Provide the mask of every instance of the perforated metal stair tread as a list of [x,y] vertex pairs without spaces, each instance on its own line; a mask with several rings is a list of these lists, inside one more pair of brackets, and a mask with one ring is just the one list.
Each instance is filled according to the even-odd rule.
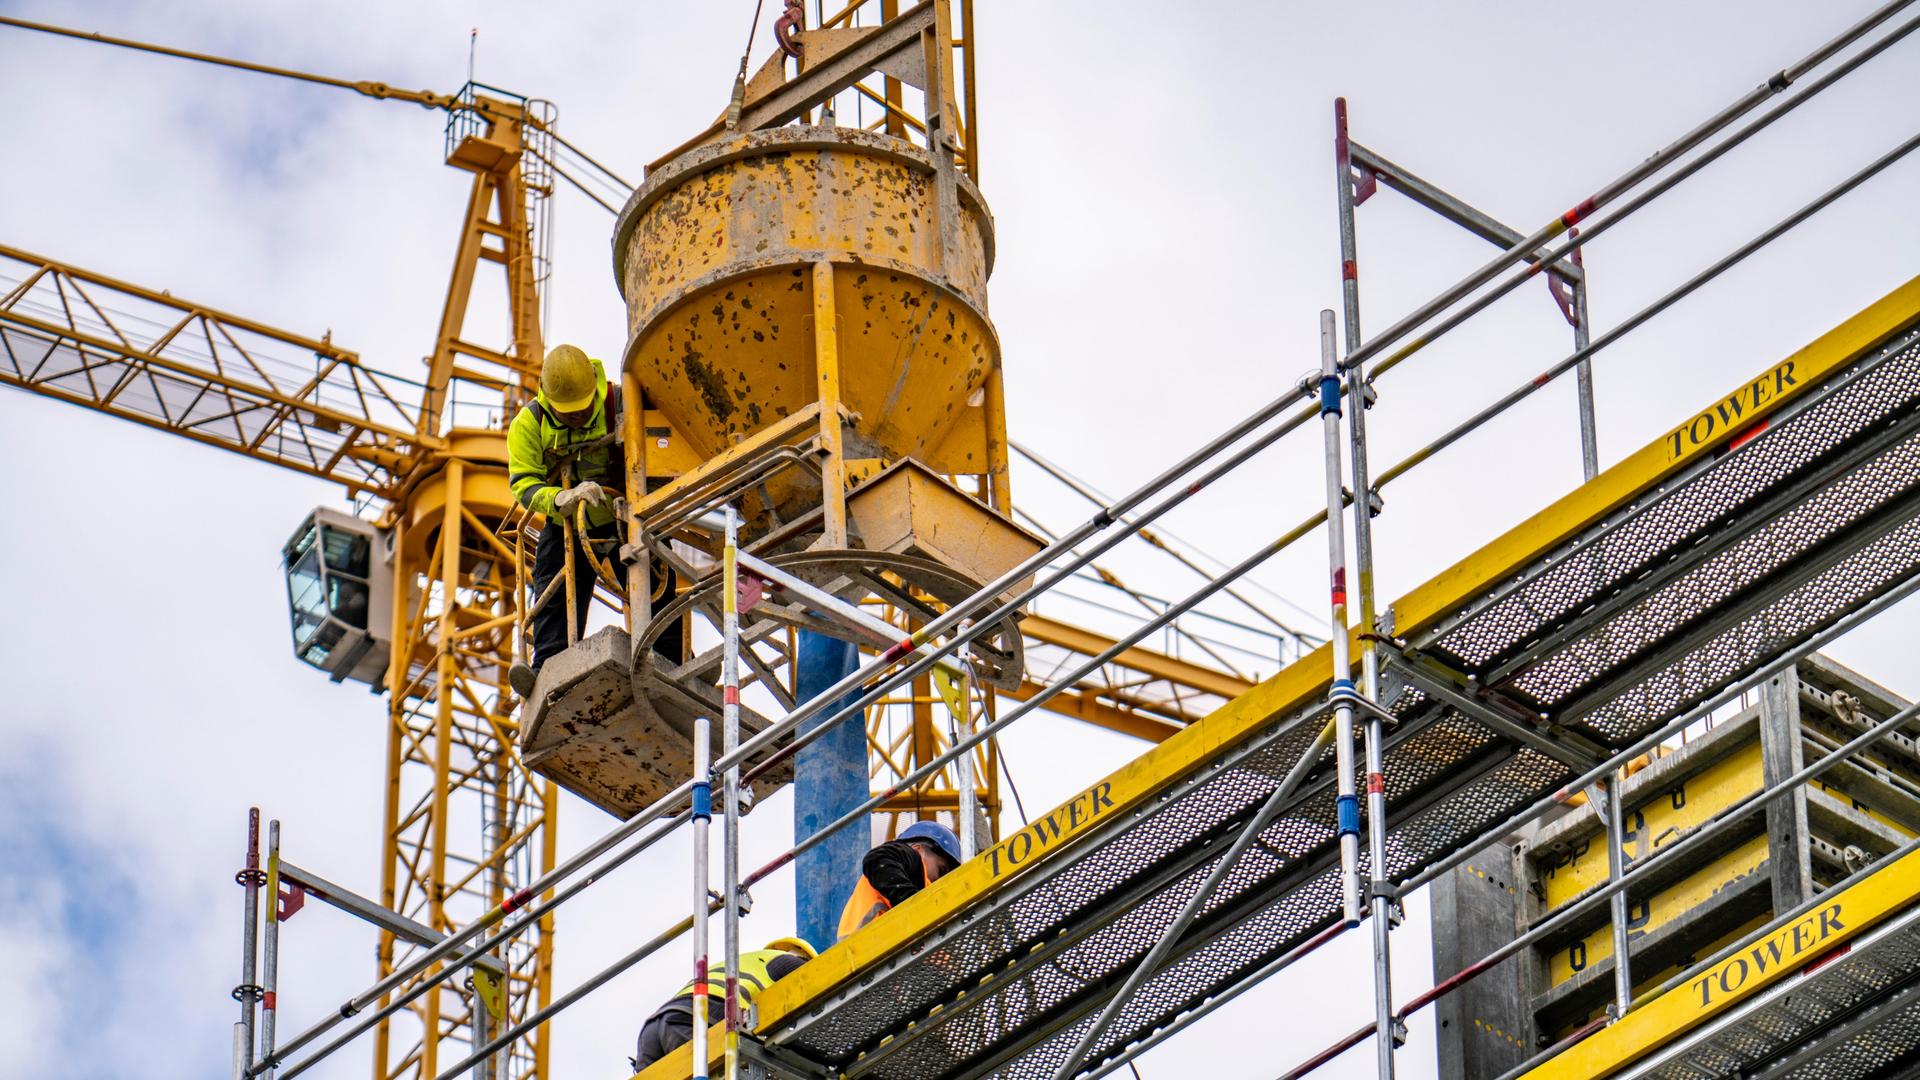
[[1913,1057],[1920,1046],[1920,911],[1910,911],[1881,933],[1799,979],[1782,985],[1724,1021],[1693,1034],[1658,1060],[1623,1075],[1650,1080],[1696,1080],[1703,1077],[1762,1077],[1772,1080],[1852,1080],[1880,1075],[1887,1066]]
[[[1741,413],[1742,426],[1687,444],[1686,424],[1402,601],[1404,646],[1542,717],[1603,745],[1622,747],[1920,571],[1920,341],[1920,279],[1764,374],[1778,392]],[[919,1078],[956,1076],[1049,1077],[1249,817],[1316,734],[1332,663],[1324,648],[1178,734],[1060,810],[1010,838],[767,992],[757,1034],[785,1051],[856,1076]],[[1209,902],[1163,968],[1140,987],[1086,1062],[1089,1070],[1218,997],[1340,918],[1330,755]],[[1417,691],[1403,696],[1387,758],[1391,876],[1403,881],[1572,779],[1573,768]]]

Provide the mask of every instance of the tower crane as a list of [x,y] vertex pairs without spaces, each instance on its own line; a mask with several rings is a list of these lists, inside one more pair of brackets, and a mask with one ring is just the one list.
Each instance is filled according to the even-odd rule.
[[[285,550],[296,655],[335,678],[370,682],[388,690],[380,905],[443,933],[478,907],[496,903],[554,858],[555,788],[519,768],[511,753],[512,702],[500,692],[510,654],[517,566],[497,549],[510,510],[500,418],[531,394],[542,353],[540,294],[545,278],[556,112],[552,105],[469,82],[456,95],[353,81],[4,18],[1,24],[326,86],[446,112],[446,163],[472,175],[439,326],[423,379],[381,370],[326,337],[315,339],[12,247],[1,247],[0,382],[339,483],[367,516],[321,508],[301,525]],[[414,1010],[413,1025],[383,1024],[375,1036],[379,1075],[433,1074],[442,1037],[473,1023],[474,998],[429,993]],[[551,997],[550,922],[507,949],[501,1020],[527,1014]],[[510,341],[494,348],[469,340],[468,314],[476,283],[490,264],[504,277]],[[549,1050],[544,1029],[508,1054],[503,1076],[545,1075]],[[377,960],[383,975],[414,946],[382,929]]]
[[[553,104],[470,82],[454,95],[326,76],[2,17],[0,24],[339,89],[446,113],[446,164],[472,174],[440,320],[423,378],[383,370],[330,338],[298,334],[28,251],[0,246],[0,382],[343,485],[357,512],[316,509],[284,548],[296,655],[334,679],[367,682],[388,695],[379,905],[442,933],[500,904],[555,864],[558,785],[529,767],[516,746],[523,722],[505,679],[527,603],[523,569],[532,529],[508,492],[503,424],[534,391],[545,342],[541,312],[551,234],[549,205],[557,178],[582,186],[554,164],[561,147],[621,187],[625,183],[556,133]],[[536,1013],[552,998],[551,917],[504,948],[504,992],[490,1021],[476,993],[430,992],[375,1030],[376,1074],[435,1076],[449,1059],[440,1044]],[[1134,647],[1089,681],[1047,703],[1056,712],[1139,737],[1160,740],[1251,684],[1246,677]],[[890,705],[908,720],[897,733],[870,717],[873,783],[881,787],[937,756],[942,744],[929,685]],[[925,142],[927,120],[903,104],[903,90],[926,73],[895,54],[866,64],[837,88],[875,104],[879,133]],[[729,114],[660,165],[742,124],[783,125],[796,114],[781,52],[751,80],[740,78]],[[901,6],[885,2],[880,27],[783,27],[783,48],[856,66]],[[1049,618],[1032,617],[1014,640],[1032,656],[1097,655],[1113,640]],[[505,279],[507,342],[489,346],[470,339],[469,308],[484,269]],[[941,43],[966,66],[966,98],[953,106],[965,170],[978,174],[972,103],[970,3],[961,5],[965,39]],[[894,816],[957,811],[959,780],[944,773],[888,804]],[[543,1026],[499,1056],[500,1077],[549,1076],[549,1031]],[[419,945],[383,928],[377,950],[380,977],[400,968]],[[662,481],[697,471],[703,460],[677,448],[651,464]],[[986,755],[981,783],[989,832],[997,827],[999,771]],[[1004,458],[997,478],[983,472],[981,495],[1007,510]],[[1018,699],[1038,692],[1035,677],[1016,671],[1003,689]],[[821,104],[817,95],[797,110],[807,120]],[[856,472],[877,467],[848,455]]]

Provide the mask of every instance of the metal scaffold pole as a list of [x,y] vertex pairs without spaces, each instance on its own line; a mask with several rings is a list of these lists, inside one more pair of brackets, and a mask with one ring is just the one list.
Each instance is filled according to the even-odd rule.
[[[741,796],[739,763],[734,760],[725,770],[723,784],[723,893],[725,1025],[725,1075],[731,1080],[738,1075],[740,1017],[739,1012],[740,931],[739,862]],[[732,505],[725,508],[725,540],[723,564],[723,748],[730,759],[738,747],[740,732],[740,628],[739,617],[738,516]]]
[[[260,1057],[269,1057],[274,1049],[277,1008],[280,866],[280,820],[270,820],[268,832],[268,856],[265,885],[266,903],[261,995],[262,1005],[259,1035]],[[265,1074],[267,1080],[273,1080],[276,1071],[270,1068]]]
[[[1390,939],[1396,899],[1387,888],[1384,758],[1384,722],[1370,709],[1366,723],[1366,759],[1369,866],[1369,907],[1374,929],[1372,937],[1378,1073],[1384,1079],[1394,1075],[1393,1053],[1400,1036],[1392,1005]],[[1339,365],[1345,372],[1351,461],[1354,477],[1354,553],[1361,626],[1366,633],[1379,631],[1371,523],[1375,508],[1367,449],[1365,414],[1372,397],[1363,362]],[[1345,98],[1335,100],[1336,154],[1345,346],[1349,355],[1361,345],[1354,190]],[[1370,702],[1380,701],[1380,666],[1377,648],[1369,644],[1362,649],[1362,695]],[[1336,653],[1345,646],[1343,619],[1336,619]],[[1337,522],[1338,504],[1329,504],[1330,522]],[[1336,678],[1348,672],[1336,659]],[[1323,379],[1333,374],[1323,365]]]
[[[1632,1005],[1632,981],[1629,951],[1629,897],[1626,889],[1622,888],[1611,897],[1610,911],[1615,997],[1611,1011],[1614,1021],[1623,1018]],[[1610,884],[1618,884],[1627,872],[1624,844],[1624,770],[1617,769],[1598,785],[1604,799]]]
[[711,720],[703,709],[694,721],[691,801],[693,880],[692,943],[693,963],[691,1043],[694,1080],[706,1080],[709,1074],[708,1026],[710,1022],[708,972],[709,836],[711,813],[710,773],[711,769]]
[[259,808],[249,809],[247,842],[244,867],[235,877],[244,890],[244,914],[241,981],[232,992],[239,1004],[240,1012],[235,1031],[235,1078],[244,1077],[253,1064],[254,1048],[255,1003],[260,998],[260,988],[255,982],[257,967],[257,936],[259,891],[265,879],[260,867]]
[[1344,921],[1351,928],[1361,921],[1359,804],[1355,777],[1353,697],[1358,696],[1351,679],[1348,621],[1341,446],[1342,387],[1338,369],[1333,311],[1326,309],[1320,315],[1322,362],[1320,384],[1320,409],[1324,438],[1331,617],[1330,644],[1333,656],[1333,682],[1329,697],[1335,708],[1337,809]]
[[[960,827],[959,831],[963,860],[969,860],[979,853],[980,811],[973,751],[967,750],[955,759],[955,775],[959,793]],[[955,726],[952,745],[958,747],[975,732],[972,691],[973,681],[970,675],[970,661],[963,657],[960,672],[955,678],[955,696],[960,708],[950,714]]]
[[[1577,368],[1577,394],[1583,473],[1583,480],[1593,480],[1600,473],[1594,388],[1591,355],[1582,358]],[[1588,282],[1585,274],[1583,246],[1572,249],[1570,260],[1582,273],[1571,281],[1571,320],[1573,324],[1575,352],[1586,351],[1590,344],[1590,316],[1588,302]],[[1579,229],[1569,229],[1569,240],[1579,239]]]

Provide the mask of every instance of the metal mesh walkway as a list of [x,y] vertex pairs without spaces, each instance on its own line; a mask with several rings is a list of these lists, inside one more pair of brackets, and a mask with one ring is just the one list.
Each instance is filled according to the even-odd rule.
[[[1918,278],[1412,593],[1391,609],[1386,703],[1400,719],[1389,737],[1386,777],[1392,877],[1399,882],[1466,846],[1654,728],[1700,703],[1920,572],[1920,282]],[[797,1076],[817,1069],[871,1077],[1049,1077],[1319,729],[1333,667],[1325,648],[1246,693],[1009,838],[770,989],[760,1001],[756,1037]],[[1208,901],[1163,968],[1145,981],[1086,1059],[1088,1069],[1218,1001],[1220,995],[1310,944],[1342,917],[1331,753]]]

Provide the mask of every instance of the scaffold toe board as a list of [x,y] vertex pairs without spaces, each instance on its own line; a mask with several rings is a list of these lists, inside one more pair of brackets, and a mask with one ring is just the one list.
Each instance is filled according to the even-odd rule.
[[[1391,877],[1401,881],[1476,841],[1514,814],[1559,791],[1593,763],[1763,666],[1920,570],[1920,279],[1915,279],[1403,598],[1391,611],[1394,670],[1412,679],[1397,693],[1385,767]],[[1334,670],[1325,647],[1225,705],[975,858],[762,994],[754,1034],[779,1056],[855,1077],[1049,1077],[1318,732]],[[1204,906],[1160,969],[1146,978],[1081,1065],[1090,1074],[1331,930],[1342,918],[1332,757],[1329,753]]]

